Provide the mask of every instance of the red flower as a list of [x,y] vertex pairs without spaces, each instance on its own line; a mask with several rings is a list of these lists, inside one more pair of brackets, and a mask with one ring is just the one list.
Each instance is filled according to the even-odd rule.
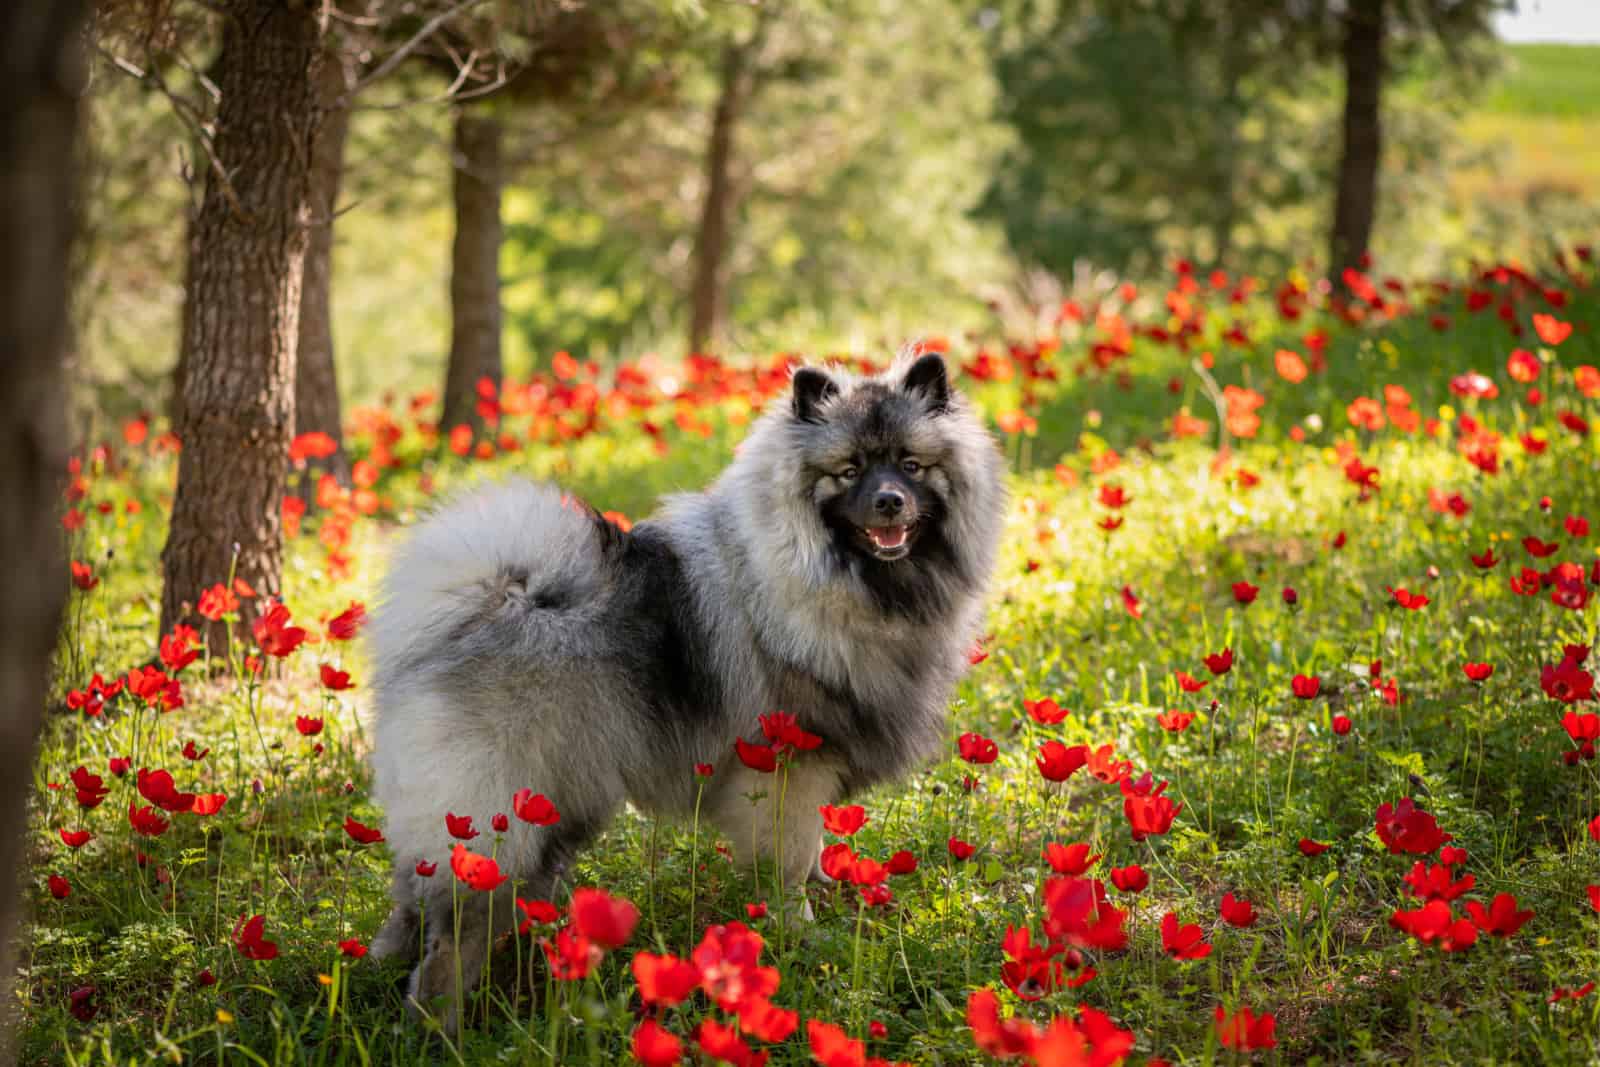
[[1118,761],[1115,756],[1115,745],[1108,743],[1089,753],[1086,765],[1093,776],[1106,784],[1118,784],[1128,778],[1132,770],[1132,761]]
[[1463,672],[1471,681],[1481,683],[1493,675],[1495,668],[1491,663],[1477,663],[1469,662],[1462,665]]
[[275,958],[278,954],[277,944],[264,938],[264,916],[259,914],[247,919],[241,916],[233,926],[233,941],[238,951],[247,959],[265,961]]
[[1499,893],[1493,899],[1488,910],[1476,901],[1467,901],[1466,909],[1472,921],[1482,932],[1503,938],[1509,938],[1518,932],[1523,925],[1534,917],[1535,911],[1518,911],[1516,897],[1508,893]]
[[1111,869],[1109,873],[1111,882],[1119,891],[1136,894],[1141,892],[1149,886],[1149,874],[1139,864],[1131,864],[1125,867]]
[[1044,897],[1045,907],[1044,931],[1052,939],[1077,948],[1096,948],[1114,951],[1127,946],[1127,936],[1124,926],[1126,914],[1110,904],[1102,883],[1096,879],[1073,878],[1051,878],[1046,881]]
[[1459,951],[1471,946],[1476,940],[1477,930],[1469,920],[1455,918],[1448,903],[1435,899],[1415,910],[1396,909],[1390,919],[1390,926],[1408,934],[1424,944],[1436,944],[1443,952]]
[[1228,1015],[1220,1004],[1215,1008],[1215,1027],[1219,1043],[1225,1048],[1240,1052],[1275,1048],[1275,1018],[1273,1014],[1264,1012],[1257,1016],[1248,1007],[1242,1008],[1234,1015]]
[[742,764],[759,773],[772,773],[777,769],[777,751],[769,745],[756,745],[739,738],[736,742],[736,753]]
[[1590,532],[1590,524],[1586,518],[1575,515],[1568,515],[1564,521],[1564,527],[1569,536],[1575,539],[1581,539],[1588,536]]
[[967,1009],[967,1021],[978,1049],[994,1058],[1008,1059],[1030,1054],[1040,1034],[1034,1026],[1023,1018],[1001,1019],[999,1013],[999,998],[993,990],[981,989],[970,993]]
[[166,811],[176,813],[188,812],[194,808],[195,794],[181,792],[176,789],[173,777],[168,771],[163,770],[151,771],[141,768],[137,775],[137,789],[144,798]]
[[702,1051],[711,1058],[731,1064],[735,1067],[761,1067],[766,1061],[765,1053],[757,1054],[740,1038],[735,1027],[722,1024],[708,1017],[702,1021],[696,1032],[696,1039]]
[[984,765],[991,764],[996,760],[998,753],[997,745],[994,741],[979,734],[970,732],[961,734],[958,740],[959,753],[962,759],[974,765]]
[[1124,796],[1124,814],[1130,826],[1133,841],[1140,841],[1151,835],[1162,835],[1168,832],[1175,817],[1183,808],[1182,804],[1175,804],[1158,791],[1148,796]]
[[775,748],[782,750],[809,751],[821,746],[822,738],[799,727],[794,715],[781,711],[776,711],[759,716],[764,735]]
[[1541,368],[1537,357],[1523,349],[1514,349],[1507,360],[1507,373],[1515,381],[1526,384],[1531,383],[1538,378]]
[[1211,953],[1213,946],[1204,941],[1204,932],[1200,926],[1193,924],[1181,925],[1175,913],[1169,912],[1162,918],[1161,931],[1164,950],[1171,957],[1178,960],[1193,960],[1205,958]]
[[1568,704],[1594,698],[1594,680],[1592,675],[1571,658],[1564,657],[1560,664],[1543,666],[1541,673],[1541,687],[1552,698]]
[[531,789],[524,788],[517,791],[512,798],[513,813],[521,820],[535,825],[546,826],[553,825],[560,821],[560,814],[554,805],[542,794],[534,794]]
[[139,834],[152,837],[159,836],[166,831],[170,823],[155,812],[154,808],[147,806],[140,807],[130,802],[128,811],[130,825]]
[[508,831],[509,827],[509,818],[503,813],[494,813],[491,817],[491,827],[494,832],[499,833],[504,833]]
[[256,641],[264,653],[279,658],[286,657],[302,644],[307,635],[303,628],[290,625],[290,612],[284,604],[278,602],[272,604],[269,610],[254,621],[252,631]]
[[295,725],[297,732],[304,736],[315,736],[321,733],[324,727],[324,719],[302,716],[296,716]]
[[1331,845],[1320,843],[1308,838],[1301,837],[1296,845],[1303,856],[1313,857],[1328,851]]
[[415,873],[421,877],[431,877],[437,872],[437,862],[430,862],[420,859],[415,864]]
[[777,969],[758,965],[763,943],[761,936],[741,923],[735,922],[708,928],[690,958],[699,971],[703,988],[722,1011],[734,1012],[747,998],[768,997],[777,990],[780,979]]
[[1230,891],[1222,897],[1220,904],[1220,917],[1231,925],[1242,928],[1253,925],[1257,917],[1252,903],[1247,900],[1236,897]]
[[1059,874],[1071,876],[1081,875],[1100,858],[1101,854],[1090,855],[1090,845],[1081,842],[1068,845],[1051,842],[1044,847],[1043,856],[1054,871]]
[[90,773],[84,766],[80,766],[71,773],[70,778],[75,787],[77,800],[83,810],[90,810],[96,807],[103,801],[110,791],[100,776]]
[[354,638],[368,617],[362,602],[352,601],[345,610],[328,621],[327,628],[328,636],[334,640],[345,641]]
[[69,898],[71,891],[71,886],[68,880],[62,876],[51,874],[47,880],[48,888],[52,897],[58,900]]
[[1284,604],[1293,608],[1298,602],[1298,592],[1292,587],[1286,586],[1282,588],[1281,597]]
[[1157,713],[1156,720],[1161,727],[1168,732],[1179,733],[1186,729],[1194,721],[1195,713],[1182,711],[1177,709],[1172,709],[1166,712]]
[[634,1059],[646,1067],[670,1067],[679,1063],[683,1056],[684,1048],[681,1040],[654,1020],[646,1017],[634,1031],[631,1048]]
[[1121,509],[1133,500],[1120,485],[1106,484],[1100,487],[1098,497],[1100,504],[1110,509]]
[[1320,677],[1296,674],[1291,681],[1291,688],[1293,693],[1297,698],[1309,700],[1314,698],[1320,693]]
[[1403,881],[1411,894],[1422,899],[1451,901],[1471,890],[1475,883],[1475,877],[1469,873],[1459,880],[1454,880],[1450,867],[1443,863],[1430,865],[1418,860]]
[[1477,568],[1485,570],[1492,568],[1499,562],[1492,547],[1479,554],[1469,554],[1469,559]]
[[344,823],[344,828],[349,837],[358,844],[366,845],[371,844],[384,840],[381,830],[366,826],[348,815]]
[[885,865],[887,873],[891,875],[902,875],[912,873],[917,869],[918,861],[914,854],[906,850],[899,850],[892,855]]
[[473,839],[481,833],[472,826],[472,816],[459,816],[447,812],[445,819],[448,833],[454,838],[464,841]]
[[320,665],[320,677],[322,685],[332,691],[341,691],[354,688],[351,682],[349,673],[335,668],[325,663]]
[[1219,652],[1204,656],[1203,661],[1208,670],[1214,675],[1220,676],[1230,671],[1234,661],[1234,654],[1231,647],[1227,647]]
[[569,926],[558,931],[553,941],[542,941],[541,947],[550,965],[550,973],[558,981],[575,981],[586,977],[602,955],[601,951],[577,930]]
[[1598,913],[1600,913],[1600,885],[1588,885],[1586,891],[1592,908]]
[[519,926],[519,933],[527,933],[535,924],[546,925],[553,925],[560,919],[560,912],[553,903],[540,899],[528,900],[518,897],[514,898],[516,907],[522,911],[525,917]]
[[755,903],[746,903],[747,917],[753,921],[766,918],[768,914],[768,906],[766,901]]
[[69,1010],[72,1015],[79,1020],[86,1023],[92,1021],[98,1012],[98,1006],[91,1002],[97,991],[96,986],[86,985],[72,990],[69,994]]
[[226,802],[227,798],[225,794],[217,793],[196,794],[193,806],[191,810],[196,816],[208,816],[213,815],[220,811]]
[[224,615],[236,612],[239,606],[239,598],[223,584],[217,584],[206,590],[200,596],[197,607],[198,614],[213,621],[221,620]]
[[859,805],[836,807],[829,805],[821,805],[818,810],[822,814],[825,831],[840,836],[853,836],[868,820],[863,807]]
[[975,846],[952,835],[948,840],[947,848],[950,855],[958,861],[964,861],[972,856],[975,852]]
[[809,1045],[814,1059],[822,1067],[863,1067],[866,1061],[865,1046],[862,1041],[849,1038],[843,1029],[835,1025],[813,1018],[808,1020],[806,1026]]
[[1125,584],[1122,588],[1120,593],[1124,608],[1128,615],[1136,619],[1142,618],[1143,612],[1141,601],[1130,585]]
[[70,831],[62,827],[59,831],[60,839],[70,848],[76,850],[91,840],[93,836],[91,832],[87,830]]
[[1541,313],[1535,313],[1532,318],[1535,331],[1542,342],[1553,347],[1560,344],[1569,337],[1573,329],[1571,322],[1564,322],[1550,315]]
[[714,768],[713,764],[707,763],[695,763],[694,770],[696,776],[702,778],[710,778],[714,773]]
[[675,1006],[694,993],[700,982],[699,971],[692,963],[669,954],[657,955],[647,952],[639,952],[633,958],[631,966],[643,1003],[652,1006]]
[[569,907],[573,923],[585,937],[606,949],[620,948],[630,938],[639,917],[638,909],[628,900],[612,896],[603,889],[593,888],[581,888],[574,891]]
[[1390,593],[1395,602],[1404,609],[1414,611],[1419,610],[1430,602],[1429,598],[1423,595],[1412,593],[1403,587],[1398,588],[1385,586],[1386,591]]
[[495,860],[472,852],[458,842],[453,848],[450,861],[451,868],[456,877],[473,890],[487,892],[497,888],[507,880],[507,876],[502,874]]
[[1560,546],[1559,542],[1543,542],[1537,537],[1531,535],[1523,538],[1522,543],[1526,551],[1535,558],[1546,558],[1558,550]]
[[1600,843],[1600,815],[1597,815],[1588,825],[1588,832],[1590,837],[1598,843]]
[[1087,745],[1067,746],[1059,741],[1051,740],[1042,743],[1036,764],[1042,776],[1049,781],[1058,782],[1064,781],[1088,762],[1090,754]]
[[192,739],[187,741],[180,754],[189,761],[197,761],[203,759],[208,755],[210,751],[209,747],[203,750],[198,750],[195,743]]
[[1239,581],[1232,584],[1232,593],[1237,603],[1241,605],[1247,605],[1255,601],[1259,592],[1259,587],[1251,584],[1247,581]]
[[1443,832],[1432,815],[1416,807],[1411,797],[1404,797],[1396,804],[1383,803],[1375,812],[1375,832],[1392,854],[1407,852],[1418,854],[1430,854],[1452,838]]
[[1205,688],[1210,683],[1196,679],[1183,670],[1175,671],[1176,678],[1183,692],[1197,692]]
[[1026,712],[1032,719],[1042,725],[1053,725],[1061,723],[1069,713],[1067,709],[1060,707],[1054,699],[1046,698],[1036,701],[1023,700],[1023,705]]
[[338,942],[338,946],[344,956],[351,958],[358,959],[365,957],[368,952],[368,947],[357,939],[352,938]]
[[1343,714],[1339,714],[1332,717],[1331,722],[1331,727],[1336,736],[1345,736],[1349,734],[1353,726],[1352,720]]
[[199,637],[191,627],[179,624],[172,633],[162,637],[159,646],[159,657],[166,669],[176,674],[199,657],[199,650],[196,646]]
[[1596,988],[1596,982],[1591,981],[1575,989],[1568,989],[1564,987],[1555,987],[1548,999],[1548,1003],[1557,1003],[1564,999],[1580,999],[1586,996]]

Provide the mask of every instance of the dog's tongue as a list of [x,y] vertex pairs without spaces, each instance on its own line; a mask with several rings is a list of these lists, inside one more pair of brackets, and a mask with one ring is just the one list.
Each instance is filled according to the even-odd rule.
[[881,549],[893,549],[902,546],[906,539],[906,527],[899,525],[894,526],[874,527],[868,529],[869,536],[876,546]]

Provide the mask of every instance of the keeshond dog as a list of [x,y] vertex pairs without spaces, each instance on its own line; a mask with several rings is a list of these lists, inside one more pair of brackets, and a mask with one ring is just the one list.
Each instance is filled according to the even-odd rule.
[[[524,787],[549,798],[561,816],[552,826],[515,822],[498,846],[498,862],[524,898],[548,897],[576,852],[605,827],[626,800],[645,812],[686,817],[696,808],[697,763],[715,767],[703,788],[702,812],[742,854],[777,854],[784,886],[800,886],[817,868],[822,838],[818,808],[906,774],[941,748],[949,700],[977,636],[1005,510],[1002,460],[994,438],[950,384],[942,356],[907,354],[875,377],[807,367],[794,372],[790,396],[768,405],[721,476],[704,492],[669,497],[657,516],[624,532],[551,487],[523,482],[476,488],[436,511],[398,548],[368,634],[375,653],[375,790],[395,859],[392,913],[371,946],[373,955],[419,957],[408,992],[417,1005],[476,980],[496,935],[514,926],[513,883],[490,894],[461,892],[460,938],[455,937],[451,876],[419,877],[416,863],[448,859],[447,811],[486,828]],[[759,715],[785,710],[823,743],[792,758],[775,839],[777,783],[736,759],[735,741],[764,742]]]

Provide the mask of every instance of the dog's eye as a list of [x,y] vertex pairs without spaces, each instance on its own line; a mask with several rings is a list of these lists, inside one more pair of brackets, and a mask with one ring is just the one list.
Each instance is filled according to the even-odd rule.
[[858,469],[854,466],[848,466],[838,472],[837,476],[840,480],[847,481],[854,481],[858,475]]
[[902,471],[909,475],[914,475],[918,473],[922,470],[922,466],[916,459],[907,458],[902,461],[901,466]]

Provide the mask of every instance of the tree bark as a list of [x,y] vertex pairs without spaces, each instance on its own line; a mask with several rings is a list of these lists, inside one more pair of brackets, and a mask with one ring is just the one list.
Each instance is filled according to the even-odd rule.
[[338,389],[331,312],[332,255],[334,242],[334,216],[337,208],[350,115],[348,106],[340,106],[353,84],[353,72],[335,55],[325,56],[317,86],[322,117],[311,158],[311,226],[303,270],[295,380],[295,433],[324,432],[334,441],[338,449],[328,458],[311,460],[300,484],[301,494],[308,497],[320,473],[330,473],[348,485],[350,468],[343,449],[341,403]]
[[1345,19],[1345,35],[1342,48],[1345,83],[1342,152],[1338,171],[1335,209],[1330,241],[1330,277],[1337,282],[1346,268],[1358,266],[1369,247],[1375,212],[1381,145],[1380,105],[1385,29],[1385,0],[1351,0]]
[[714,112],[705,165],[706,190],[694,246],[688,346],[691,354],[701,352],[718,337],[723,325],[726,293],[725,263],[734,203],[731,175],[735,131],[749,91],[745,72],[748,46],[729,41],[723,52],[720,92]]
[[[174,427],[182,443],[176,494],[163,560],[162,633],[181,622],[204,625],[191,608],[205,588],[236,575],[258,594],[241,602],[241,613],[248,624],[261,600],[280,594],[281,516],[289,444],[294,426],[294,377],[303,266],[310,229],[310,166],[319,114],[316,85],[323,56],[314,5],[292,5],[279,0],[232,0],[223,30],[215,151],[225,177],[210,170],[195,227],[185,306],[182,420]],[[203,631],[216,649],[223,649],[225,630],[216,622]]]
[[453,196],[456,225],[452,251],[451,300],[452,330],[441,426],[447,431],[459,425],[470,425],[476,430],[484,424],[477,410],[479,380],[487,378],[498,388],[502,375],[499,257],[502,240],[501,195],[503,186],[502,125],[494,116],[461,109],[455,119],[453,153]]
[[[59,522],[66,459],[63,362],[67,339],[68,256],[76,221],[73,205],[79,101],[87,73],[82,38],[85,4],[78,0],[12,0],[0,6],[0,156],[0,496],[6,503],[0,514],[0,680],[0,1024],[10,1022],[15,933],[19,913],[18,872],[24,861],[28,798],[33,782],[31,769],[67,585]],[[12,1061],[9,1026],[0,1026],[0,1062]]]

